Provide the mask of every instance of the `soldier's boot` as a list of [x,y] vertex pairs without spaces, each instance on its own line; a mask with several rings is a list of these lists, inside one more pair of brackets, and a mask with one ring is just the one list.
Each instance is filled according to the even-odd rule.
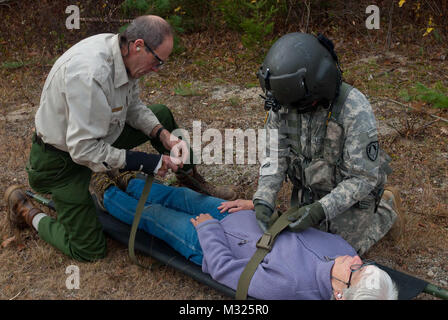
[[120,172],[117,170],[114,170],[106,172],[109,176],[116,184],[122,191],[126,192],[126,190],[130,180],[136,178],[137,176],[137,172],[135,171],[128,171]]
[[390,204],[397,215],[397,217],[394,223],[391,228],[387,234],[388,238],[394,241],[399,241],[405,232],[406,218],[401,205],[401,199],[399,195],[399,192],[397,188],[392,186],[386,186],[382,198]]
[[20,185],[11,185],[6,191],[4,195],[4,199],[7,205],[8,209],[8,220],[12,229],[23,229],[27,227],[32,227],[32,220],[37,214],[43,211],[33,206],[32,202],[28,198]]
[[176,173],[176,177],[178,182],[180,186],[184,186],[189,188],[197,192],[205,194],[218,198],[231,201],[237,199],[237,193],[234,186],[227,185],[219,186],[215,186],[208,182],[200,175],[195,167],[186,172],[186,174],[180,173]]
[[104,194],[107,189],[111,186],[117,186],[117,184],[104,172],[93,172],[91,178],[89,188],[90,193],[95,195],[97,199],[97,202],[99,206],[102,210],[107,211],[104,206]]

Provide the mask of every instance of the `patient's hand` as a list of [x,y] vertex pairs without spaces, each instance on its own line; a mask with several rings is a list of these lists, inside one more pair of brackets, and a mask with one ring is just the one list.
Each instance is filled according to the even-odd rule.
[[199,225],[199,224],[208,220],[214,219],[213,218],[210,214],[206,213],[207,214],[201,213],[200,215],[195,218],[191,218],[190,221],[194,226],[195,227]]
[[254,210],[254,205],[252,200],[236,199],[238,200],[223,202],[220,204],[222,205],[218,207],[218,211],[219,209],[221,214],[227,211],[230,213],[232,213],[243,210]]

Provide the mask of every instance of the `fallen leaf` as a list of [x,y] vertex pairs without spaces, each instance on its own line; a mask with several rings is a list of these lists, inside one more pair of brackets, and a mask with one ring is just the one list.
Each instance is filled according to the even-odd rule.
[[13,237],[8,238],[1,243],[1,245],[4,249],[5,248],[11,244],[16,239],[15,236],[11,236]]

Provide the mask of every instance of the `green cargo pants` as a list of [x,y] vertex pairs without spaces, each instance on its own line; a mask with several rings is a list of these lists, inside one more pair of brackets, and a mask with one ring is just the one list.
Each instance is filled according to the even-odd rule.
[[[92,261],[106,257],[106,240],[96,213],[96,209],[88,189],[92,172],[89,168],[74,163],[68,153],[62,151],[52,150],[38,143],[33,139],[28,163],[26,168],[30,185],[36,192],[44,194],[51,194],[57,213],[57,219],[48,216],[40,220],[38,227],[39,236],[44,240],[60,250],[67,255],[79,261]],[[149,140],[155,149],[160,153],[168,152],[158,140],[152,140],[140,131],[126,125],[122,133],[113,146],[122,149],[131,149]],[[178,127],[170,110],[165,105],[150,105],[149,107],[167,130],[172,131]],[[192,165],[184,165],[184,170],[190,169]],[[192,152],[190,148],[191,159],[192,161]]]

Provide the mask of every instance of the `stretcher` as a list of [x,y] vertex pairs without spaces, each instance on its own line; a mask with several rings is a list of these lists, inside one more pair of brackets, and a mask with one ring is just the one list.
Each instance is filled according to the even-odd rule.
[[[142,230],[138,230],[135,237],[134,247],[136,251],[144,255],[149,256],[163,264],[169,266],[194,279],[212,288],[229,297],[234,298],[236,291],[219,283],[211,278],[209,274],[203,273],[201,267],[187,260],[163,241],[149,234]],[[448,290],[437,286],[426,281],[405,273],[401,272],[380,264],[376,263],[376,265],[388,273],[397,285],[399,293],[398,300],[409,300],[424,292],[439,298],[448,300]],[[105,211],[101,210],[94,198],[97,209],[98,217],[103,227],[105,234],[115,241],[127,245],[131,234],[131,225],[126,224],[117,219]],[[54,210],[52,201],[30,191],[26,191],[27,195]],[[248,299],[254,299],[249,296]]]

